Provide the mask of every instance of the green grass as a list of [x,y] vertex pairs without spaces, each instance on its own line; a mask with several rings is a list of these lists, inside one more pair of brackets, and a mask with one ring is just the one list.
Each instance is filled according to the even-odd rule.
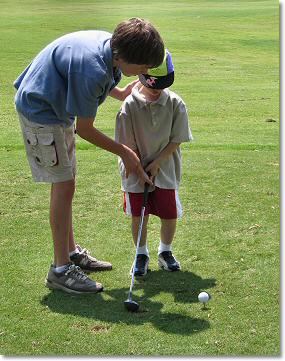
[[[279,72],[278,3],[271,1],[144,1],[142,5],[131,1],[4,1],[0,0],[0,68],[0,103],[1,113],[0,151],[1,281],[1,355],[28,355],[159,356],[275,356],[280,355],[279,192]],[[149,230],[150,266],[152,270],[146,280],[135,284],[134,294],[142,312],[129,315],[122,306],[130,285],[129,270],[135,253],[131,244],[130,221],[122,214],[122,200],[116,157],[78,139],[77,148],[78,169],[77,190],[74,202],[74,216],[75,234],[78,242],[97,256],[113,263],[114,271],[91,276],[104,284],[105,292],[95,296],[75,297],[59,292],[51,292],[44,287],[44,280],[53,254],[48,218],[49,186],[32,183],[13,103],[13,81],[38,51],[50,41],[65,33],[78,30],[96,28],[112,31],[119,21],[134,16],[146,17],[157,26],[173,55],[177,78],[172,89],[182,96],[188,106],[194,143],[183,145],[183,177],[180,194],[185,216],[179,221],[174,246],[175,254],[182,264],[183,272],[170,274],[157,270],[156,254],[159,238],[159,220],[151,218]],[[110,137],[114,135],[114,118],[120,104],[110,98],[101,107],[95,124]],[[207,310],[203,310],[196,298],[201,289],[213,295]]]

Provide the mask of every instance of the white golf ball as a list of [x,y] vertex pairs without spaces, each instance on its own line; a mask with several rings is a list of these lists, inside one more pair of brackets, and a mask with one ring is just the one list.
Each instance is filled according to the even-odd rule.
[[205,303],[209,301],[210,297],[210,296],[207,292],[203,291],[204,292],[200,292],[198,296],[198,300],[202,303]]

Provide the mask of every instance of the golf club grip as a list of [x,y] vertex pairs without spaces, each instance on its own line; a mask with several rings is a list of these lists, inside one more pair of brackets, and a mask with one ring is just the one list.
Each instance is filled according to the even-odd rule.
[[148,198],[148,194],[149,184],[147,183],[145,183],[144,188],[144,196],[143,203],[143,207],[146,207],[147,202]]

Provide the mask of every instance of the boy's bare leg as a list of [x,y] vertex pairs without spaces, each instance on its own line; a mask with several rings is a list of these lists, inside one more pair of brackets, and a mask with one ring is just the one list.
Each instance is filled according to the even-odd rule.
[[177,221],[176,219],[161,219],[161,240],[164,244],[169,245],[171,245],[172,241],[173,241],[176,229],[176,225]]
[[[50,214],[50,223],[54,244],[54,263],[56,267],[67,265],[70,261],[69,252],[70,241],[73,239],[72,224],[71,218],[72,216],[72,202],[75,189],[75,180],[71,180],[65,182],[53,183],[51,187]],[[68,266],[68,273],[64,271],[56,272],[51,265],[46,281],[46,286],[50,289],[60,289],[69,293],[94,293],[101,292],[103,289],[103,285],[85,276],[74,266]]]
[[[69,225],[68,248],[68,252],[70,260],[73,264],[80,267],[82,271],[87,272],[110,270],[112,269],[112,264],[108,262],[99,260],[91,256],[87,250],[80,247],[76,242],[74,236],[72,216],[72,206],[70,212]],[[77,252],[72,252],[75,251]]]
[[72,214],[72,203],[73,197],[75,190],[75,181],[73,180],[57,183],[52,184],[51,188],[50,211],[50,223],[54,244],[54,260],[57,267],[64,265],[70,262],[69,253],[70,230],[72,226],[71,218]]
[[75,250],[76,249],[76,245],[75,242],[73,229],[72,214],[72,208],[71,206],[70,217],[70,222],[69,239],[69,253]]
[[[132,220],[132,232],[133,240],[136,247],[137,245],[137,240],[139,228],[141,217],[134,217],[133,215]],[[143,226],[141,236],[140,243],[140,247],[142,247],[146,245],[147,233],[147,225],[149,217],[149,215],[146,215],[144,218]]]

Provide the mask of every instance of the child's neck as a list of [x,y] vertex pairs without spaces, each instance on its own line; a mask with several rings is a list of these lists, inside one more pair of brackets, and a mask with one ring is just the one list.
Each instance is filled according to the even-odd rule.
[[140,94],[144,97],[146,101],[151,102],[157,101],[159,97],[160,97],[161,91],[157,92],[154,92],[153,90],[146,87],[142,85],[138,90]]

